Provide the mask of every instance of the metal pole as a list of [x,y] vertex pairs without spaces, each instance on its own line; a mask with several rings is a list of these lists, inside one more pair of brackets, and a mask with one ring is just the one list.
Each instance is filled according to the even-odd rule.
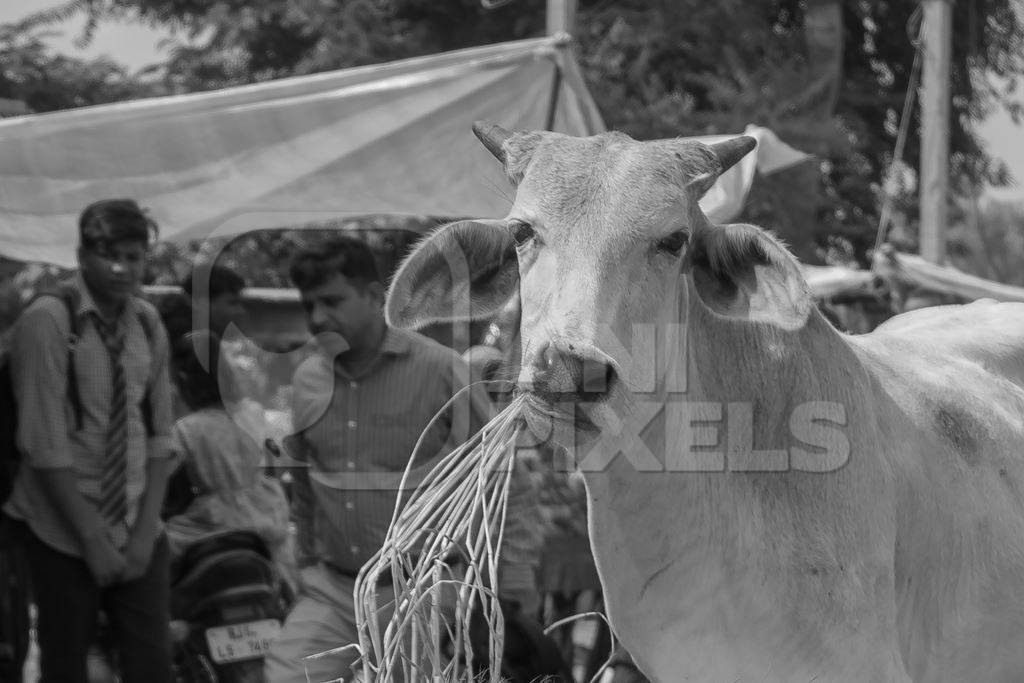
[[[561,36],[566,38],[572,35],[574,24],[577,0],[547,0],[546,28],[548,36]],[[562,60],[559,56],[555,61],[555,68],[549,98],[548,112],[545,121],[545,130],[553,130],[556,117],[559,97],[562,85]]]
[[949,155],[951,24],[953,0],[922,0],[923,18],[922,30],[923,40],[923,63],[921,100],[922,131],[919,193],[920,209],[920,252],[922,257],[937,264],[944,263],[946,247],[947,204],[949,188]]
[[577,0],[547,0],[547,20],[546,24],[547,28],[547,34],[551,37],[560,33],[572,34],[574,29],[574,23],[576,10]]

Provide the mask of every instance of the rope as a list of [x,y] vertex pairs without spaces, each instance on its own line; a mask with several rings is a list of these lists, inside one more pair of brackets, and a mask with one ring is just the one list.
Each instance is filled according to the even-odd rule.
[[[916,38],[908,36],[915,49],[914,60],[908,82],[893,158],[888,168],[883,186],[884,197],[876,233],[875,250],[877,251],[885,241],[893,210],[894,196],[890,189],[893,174],[897,164],[901,164],[908,135],[910,121],[912,120],[912,108],[919,81],[923,51],[921,40],[922,28],[919,23]],[[908,35],[911,26],[915,21],[919,21],[922,10],[919,4],[908,21]]]

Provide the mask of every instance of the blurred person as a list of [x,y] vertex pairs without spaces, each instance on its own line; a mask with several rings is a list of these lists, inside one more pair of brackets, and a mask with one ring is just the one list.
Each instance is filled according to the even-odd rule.
[[[262,447],[269,438],[272,442],[282,434],[281,418],[272,394],[269,373],[274,372],[264,361],[269,355],[243,333],[243,327],[247,314],[242,293],[248,284],[241,275],[227,266],[199,263],[194,269],[193,274],[182,282],[181,286],[193,309],[198,309],[202,317],[205,312],[204,328],[219,336],[225,373],[232,377],[228,394],[223,396],[225,407],[236,422],[256,438]],[[207,281],[198,283],[201,289],[196,289],[196,278]],[[233,332],[228,329],[233,322],[236,328]]]
[[[231,268],[217,264],[196,264],[192,275],[181,283],[182,290],[188,298],[193,308],[199,308],[201,314],[208,307],[208,319],[200,321],[203,327],[223,338],[230,323],[234,322],[238,327],[247,315],[242,294],[246,286],[245,279]],[[196,290],[196,278],[202,280],[209,276],[205,286],[200,281],[201,290]]]
[[[413,332],[387,327],[383,313],[385,289],[370,248],[358,239],[342,235],[295,255],[290,275],[301,295],[311,333],[317,335],[322,352],[304,361],[294,377],[293,420],[296,434],[287,440],[288,455],[309,465],[294,472],[292,511],[298,534],[297,552],[302,578],[300,597],[267,658],[267,679],[276,683],[305,683],[307,666],[311,680],[326,680],[348,675],[357,655],[352,649],[309,661],[304,657],[358,642],[353,591],[357,573],[382,546],[393,514],[399,481],[418,441],[433,417],[469,380],[469,369],[454,351]],[[516,603],[534,611],[537,601],[535,581],[537,539],[530,487],[514,475],[499,570],[499,594],[511,608]],[[465,441],[491,418],[491,406],[485,390],[481,385],[465,392],[426,433],[416,457],[417,471],[425,472],[431,463]],[[394,591],[388,579],[377,587],[384,622]],[[371,485],[370,479],[392,481],[391,486]]]
[[[191,274],[179,283],[182,292],[164,295],[155,303],[170,340],[177,340],[195,329],[209,329],[221,337],[230,322],[239,322],[245,314],[241,293],[245,286],[244,279],[232,270],[222,266],[197,265]],[[189,413],[189,407],[182,401],[177,389],[177,383],[173,383],[172,388],[175,419]],[[204,278],[207,274],[209,279],[203,293],[194,291],[194,276],[201,269],[205,269]],[[194,319],[196,308],[207,314],[196,328]]]
[[[170,340],[177,339],[189,333],[192,328],[192,308],[190,298],[183,293],[176,293],[160,297],[155,304]],[[171,381],[173,419],[178,419],[189,412],[188,406],[182,399],[176,382]],[[172,477],[170,484],[172,491],[175,487],[175,477]]]
[[[180,557],[188,546],[212,534],[228,530],[250,530],[262,537],[284,577],[294,586],[296,579],[296,569],[288,533],[289,505],[280,482],[264,473],[262,448],[252,435],[240,426],[226,410],[222,398],[224,377],[217,372],[221,358],[219,350],[220,339],[213,333],[205,330],[185,334],[172,342],[172,365],[179,392],[190,412],[176,421],[171,432],[172,451],[179,463],[179,471],[193,495],[183,509],[165,521],[172,558]],[[208,370],[201,365],[195,351],[195,344],[204,345],[209,351],[210,363]]]
[[[265,393],[260,383],[264,380],[254,362],[254,356],[260,351],[241,333],[240,326],[247,314],[241,294],[247,285],[242,275],[225,266],[200,263],[193,268],[193,272],[179,284],[183,292],[163,297],[157,305],[171,340],[175,340],[192,331],[209,330],[219,337],[226,371],[239,381],[232,382],[232,395],[223,397],[231,414],[246,428],[260,433],[267,432],[265,410],[259,398]],[[191,411],[181,399],[175,382],[175,417],[180,417]],[[232,322],[239,328],[227,340],[223,336]],[[203,280],[196,289],[196,278]],[[198,311],[201,320],[194,320]]]
[[20,522],[34,582],[41,683],[67,682],[86,683],[86,657],[94,638],[100,609],[106,613],[123,680],[127,683],[170,682],[168,544],[158,515],[171,465],[168,448],[172,418],[167,336],[154,307],[138,296],[151,237],[157,227],[132,199],[112,199],[95,202],[84,209],[79,218],[78,272],[53,296],[40,296],[20,315],[11,337],[11,367],[18,412],[17,444],[23,460],[4,512]]
[[173,293],[159,298],[155,305],[167,332],[169,339],[176,339],[186,334],[192,330],[192,321],[193,312],[190,297],[182,293]]

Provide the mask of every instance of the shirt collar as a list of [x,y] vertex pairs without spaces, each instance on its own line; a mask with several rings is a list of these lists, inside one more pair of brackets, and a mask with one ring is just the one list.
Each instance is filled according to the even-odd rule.
[[406,355],[410,350],[411,344],[406,332],[387,326],[385,336],[381,348],[381,353],[385,355]]
[[[412,346],[409,334],[403,330],[387,327],[383,341],[380,349],[381,356],[401,356],[410,353]],[[329,371],[333,367],[335,372],[340,372],[344,377],[349,377],[346,371],[333,362],[333,358],[321,353],[318,357],[324,368]],[[364,370],[362,374],[366,374],[369,370]]]
[[[79,319],[90,314],[101,315],[101,312],[95,302],[95,300],[80,271],[74,274],[70,281],[71,285],[78,291],[78,303],[76,311],[76,315]],[[131,295],[125,303],[121,317],[133,310],[135,297]]]

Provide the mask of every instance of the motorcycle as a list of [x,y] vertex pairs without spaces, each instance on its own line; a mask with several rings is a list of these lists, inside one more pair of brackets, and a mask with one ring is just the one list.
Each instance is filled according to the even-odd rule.
[[189,546],[172,567],[171,611],[173,620],[171,629],[175,642],[175,675],[177,683],[263,683],[263,657],[279,633],[294,597],[289,585],[280,574],[262,538],[254,532],[233,530],[211,535]]

